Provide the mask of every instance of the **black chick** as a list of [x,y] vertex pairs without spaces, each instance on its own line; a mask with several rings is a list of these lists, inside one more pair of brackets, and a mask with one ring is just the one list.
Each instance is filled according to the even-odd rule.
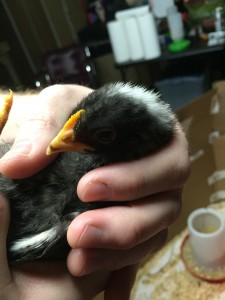
[[103,207],[110,204],[101,202],[95,203],[84,203],[79,200],[76,191],[78,181],[84,174],[93,169],[114,162],[137,159],[159,148],[171,140],[175,133],[175,117],[168,106],[160,100],[158,95],[141,87],[120,83],[106,85],[88,95],[73,111],[70,118],[58,135],[52,142],[46,151],[48,155],[57,152],[61,152],[53,163],[45,169],[37,174],[26,179],[14,180],[0,176],[0,191],[10,200],[11,210],[11,221],[7,240],[8,260],[11,265],[30,260],[45,259],[66,259],[69,249],[66,239],[66,232],[69,224],[77,215],[87,210]]

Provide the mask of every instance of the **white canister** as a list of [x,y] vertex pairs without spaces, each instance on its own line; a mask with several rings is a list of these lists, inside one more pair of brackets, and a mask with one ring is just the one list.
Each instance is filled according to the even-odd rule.
[[195,259],[199,266],[207,268],[212,268],[223,267],[225,264],[225,222],[221,215],[217,211],[210,208],[201,208],[196,210],[191,213],[188,219],[188,228],[192,252]]

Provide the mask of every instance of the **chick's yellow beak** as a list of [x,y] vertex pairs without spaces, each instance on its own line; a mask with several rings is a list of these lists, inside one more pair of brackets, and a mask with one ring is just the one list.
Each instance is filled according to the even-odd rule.
[[95,150],[90,146],[86,144],[75,140],[77,139],[76,138],[74,129],[77,123],[81,116],[81,115],[85,113],[86,112],[82,109],[71,116],[69,120],[67,121],[62,129],[59,133],[52,141],[48,147],[46,153],[48,155],[50,155],[61,152],[69,151],[86,152],[87,150],[91,151]]

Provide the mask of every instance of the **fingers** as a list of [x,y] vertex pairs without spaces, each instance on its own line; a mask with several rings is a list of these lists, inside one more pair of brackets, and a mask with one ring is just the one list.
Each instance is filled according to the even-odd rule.
[[160,249],[164,244],[166,240],[167,236],[167,230],[164,230],[147,241],[130,249],[126,250],[99,249],[76,249],[71,251],[68,256],[67,263],[68,268],[71,274],[75,276],[82,276],[98,271],[116,270],[139,263],[139,261],[145,257],[146,255],[151,254]]
[[131,201],[128,206],[119,206],[109,207],[102,209],[87,211],[76,218],[71,224],[68,229],[67,239],[70,245],[73,249],[82,248],[97,248],[120,249],[129,249],[144,242],[163,229],[168,227],[179,215],[181,208],[181,195],[180,191],[172,191],[155,195],[135,201]]
[[[91,90],[84,87],[69,85],[59,86],[55,85],[43,90],[35,99],[33,96],[29,105],[29,95],[24,99],[15,99],[15,104],[6,127],[3,134],[8,138],[12,131],[14,132],[15,143],[10,151],[0,159],[0,172],[7,177],[16,178],[23,178],[31,175],[41,170],[53,160],[55,156],[46,156],[46,150],[49,144],[58,132],[65,122],[78,101]],[[15,121],[20,130],[15,130]],[[24,120],[21,120],[21,117],[16,115],[20,115],[24,116]],[[62,97],[64,101],[60,101]]]
[[8,265],[7,259],[6,242],[10,216],[9,218],[9,206],[7,201],[6,198],[1,195],[0,196],[0,291],[4,291],[2,290],[11,283],[11,274]]
[[164,243],[167,236],[167,228],[178,216],[181,210],[181,190],[175,190],[154,195],[136,201],[132,201],[126,206],[121,206],[109,207],[86,212],[77,217],[71,224],[68,229],[68,241],[73,250],[69,254],[67,262],[69,270],[74,276],[80,276],[100,270],[113,270],[135,264],[148,254],[157,251]]
[[81,200],[89,202],[90,201],[103,200],[121,200],[123,201],[132,200],[144,197],[150,194],[158,193],[162,191],[175,189],[181,187],[186,180],[190,172],[190,166],[187,143],[184,134],[178,125],[177,128],[177,133],[172,142],[160,150],[141,159],[135,161],[124,163],[120,163],[109,166],[105,166],[87,173],[80,181],[78,185],[78,194]]

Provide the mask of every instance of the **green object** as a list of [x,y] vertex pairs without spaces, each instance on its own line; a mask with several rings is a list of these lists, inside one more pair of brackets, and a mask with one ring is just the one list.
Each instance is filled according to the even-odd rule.
[[168,50],[174,53],[176,53],[181,52],[187,49],[187,47],[188,49],[191,43],[190,40],[182,39],[174,41],[168,46]]
[[187,9],[189,18],[191,20],[198,23],[201,23],[202,20],[207,19],[214,18],[215,14],[215,11],[216,7],[221,7],[225,8],[225,1],[223,0],[198,0],[192,1],[194,0],[185,0],[184,3]]

